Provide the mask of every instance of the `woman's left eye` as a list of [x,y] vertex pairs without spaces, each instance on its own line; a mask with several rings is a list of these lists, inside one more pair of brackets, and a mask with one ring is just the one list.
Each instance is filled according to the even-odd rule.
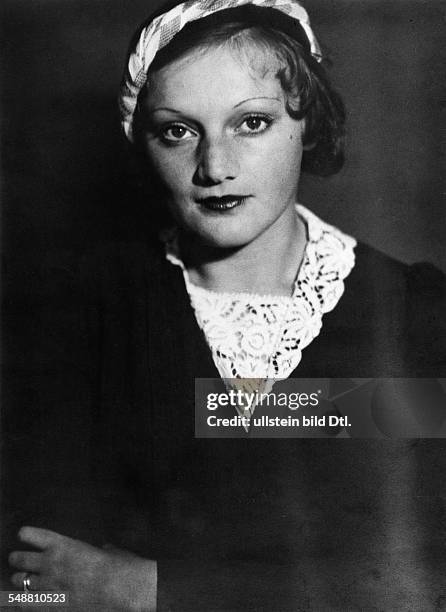
[[271,125],[272,119],[268,117],[257,115],[253,115],[244,119],[237,131],[246,134],[253,134],[260,133],[264,131]]

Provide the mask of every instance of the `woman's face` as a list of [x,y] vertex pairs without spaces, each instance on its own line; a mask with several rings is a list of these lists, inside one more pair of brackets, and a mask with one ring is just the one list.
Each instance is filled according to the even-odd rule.
[[226,47],[194,51],[149,75],[149,88],[142,107],[144,131],[143,140],[145,149],[155,170],[168,190],[171,210],[180,225],[208,245],[227,248],[242,247],[281,224],[289,223],[290,215],[294,214],[302,152],[302,138],[303,122],[292,119],[286,111],[284,93],[276,75],[278,63],[270,59],[270,67],[257,49],[257,61],[253,52],[238,53]]

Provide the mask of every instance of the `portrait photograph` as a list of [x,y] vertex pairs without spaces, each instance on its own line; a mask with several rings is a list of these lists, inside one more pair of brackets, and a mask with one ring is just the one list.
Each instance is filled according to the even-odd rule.
[[446,610],[446,357],[445,4],[439,0],[130,0],[3,0],[0,7],[0,179],[2,266],[0,526],[0,609],[139,612],[423,612]]

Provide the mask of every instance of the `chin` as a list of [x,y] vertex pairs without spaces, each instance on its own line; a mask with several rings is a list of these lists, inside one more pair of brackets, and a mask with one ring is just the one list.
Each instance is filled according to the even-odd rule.
[[246,232],[241,232],[240,229],[237,231],[215,231],[211,232],[207,231],[196,232],[197,239],[201,241],[205,246],[224,249],[238,249],[243,247],[252,242],[256,238],[257,234],[251,234]]

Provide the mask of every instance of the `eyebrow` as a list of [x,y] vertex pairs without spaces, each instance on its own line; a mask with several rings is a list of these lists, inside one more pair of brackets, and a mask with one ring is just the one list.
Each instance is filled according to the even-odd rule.
[[246,102],[256,100],[272,100],[280,102],[282,101],[280,99],[276,97],[261,96],[259,97],[254,97],[246,99],[236,104],[233,108],[236,108],[240,106]]
[[181,114],[181,111],[167,107],[159,107],[152,109],[148,109],[148,113],[152,113],[160,111],[166,111],[178,114]]
[[[243,100],[236,104],[233,108],[237,108],[247,102],[257,100],[271,100],[280,102],[281,100],[276,97],[261,96],[259,97],[254,97]],[[171,112],[177,114],[183,114],[182,111],[177,110],[169,107],[158,107],[153,109],[149,109],[149,113],[154,113],[160,111],[164,111]]]

